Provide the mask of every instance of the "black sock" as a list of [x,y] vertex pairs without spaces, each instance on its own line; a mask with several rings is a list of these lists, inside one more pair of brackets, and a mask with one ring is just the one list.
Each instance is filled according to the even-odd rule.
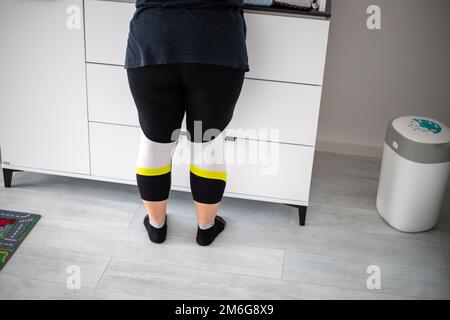
[[161,243],[165,241],[167,234],[167,214],[166,216],[164,226],[160,228],[156,228],[154,227],[150,224],[148,215],[146,215],[143,222],[145,227],[146,227],[150,240],[155,243]]
[[203,230],[198,227],[196,240],[199,245],[204,246],[210,245],[214,240],[224,229],[226,224],[225,220],[221,217],[220,216],[216,216],[214,221],[214,225],[211,227],[207,229]]

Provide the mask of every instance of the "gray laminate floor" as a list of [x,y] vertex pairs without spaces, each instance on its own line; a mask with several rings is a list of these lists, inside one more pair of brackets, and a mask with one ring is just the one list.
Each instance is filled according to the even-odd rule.
[[[404,234],[391,229],[376,212],[375,201],[380,165],[380,159],[317,152],[306,227],[299,227],[297,214],[293,209],[282,205],[226,198],[220,211],[228,222],[227,229],[211,247],[199,247],[194,242],[196,223],[189,193],[172,192],[169,210],[169,237],[164,245],[151,245],[141,223],[145,213],[139,200],[136,187],[124,185],[30,173],[15,173],[11,189],[0,188],[0,208],[40,213],[43,217],[0,274],[0,299],[17,298],[112,299],[212,299],[399,299],[423,298],[430,299],[450,299],[450,193],[447,194],[444,213],[437,227],[430,232],[415,234]],[[77,265],[81,272],[81,290],[67,289],[67,267]],[[381,289],[367,290],[367,267],[377,265],[381,272]]]

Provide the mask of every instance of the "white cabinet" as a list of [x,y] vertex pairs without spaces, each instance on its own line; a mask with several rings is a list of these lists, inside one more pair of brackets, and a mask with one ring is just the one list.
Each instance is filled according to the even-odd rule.
[[89,160],[85,70],[83,15],[83,0],[38,1],[34,0],[0,0],[0,144],[4,168],[8,165],[83,174],[89,174]]
[[[136,7],[131,1],[67,0],[50,1],[22,0],[1,0],[0,5],[0,91],[0,143],[3,159],[3,169],[8,171],[5,180],[5,186],[10,179],[11,170],[27,170],[124,183],[135,184],[135,164],[139,140],[139,126],[137,112],[130,90],[124,65],[130,22]],[[229,139],[225,143],[228,178],[225,196],[262,200],[299,206],[300,222],[304,223],[305,211],[302,206],[308,205],[328,36],[329,19],[296,14],[280,14],[268,12],[245,11],[250,72],[246,73],[246,78],[227,133]],[[172,189],[189,191],[189,162],[172,161]],[[180,137],[173,159],[180,159],[184,153],[189,152],[189,145],[185,137]],[[67,29],[68,17],[79,16],[79,28]],[[262,130],[268,131],[266,136],[256,135]],[[259,156],[265,154],[266,164]]]

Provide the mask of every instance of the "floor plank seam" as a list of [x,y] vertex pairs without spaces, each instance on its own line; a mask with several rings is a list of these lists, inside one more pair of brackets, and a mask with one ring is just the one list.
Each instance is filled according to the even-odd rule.
[[139,205],[136,210],[135,210],[133,215],[129,222],[127,228],[125,229],[129,230],[132,230],[131,227],[138,213],[143,206],[144,205],[140,204]]
[[[376,290],[377,289],[372,290],[368,290],[370,289],[365,290],[358,288],[341,287],[332,285],[321,284],[305,281],[292,280],[282,279],[284,281],[291,281],[297,283],[308,285],[316,286],[326,288],[340,289],[343,290],[354,291],[369,294],[371,294],[383,296],[389,296],[393,297],[406,298],[430,300],[431,300],[436,298],[427,298],[420,296],[416,296],[399,294],[386,292],[379,292],[384,289]],[[439,298],[442,299],[448,299],[448,297],[446,298]]]
[[94,289],[98,289],[98,287],[105,274],[108,269],[110,265],[112,260],[112,256],[110,256],[105,268],[104,269],[95,286]]
[[223,274],[235,276],[235,275],[248,277],[255,278],[262,280],[277,280],[286,281],[276,276],[272,277],[254,274],[245,273],[220,270],[220,271],[206,267],[184,266],[180,266],[180,264],[172,264],[164,262],[153,261],[147,260],[137,260],[129,258],[125,258],[114,256],[111,258],[118,261],[130,262],[128,263],[147,264],[157,264],[162,266],[177,267],[181,267],[192,270],[199,271],[203,271]]
[[445,240],[441,239],[440,242],[441,248],[441,252],[445,263],[448,271],[450,275],[450,257],[447,257],[446,251],[446,247]]
[[283,259],[282,268],[281,272],[280,279],[283,280],[285,267],[286,255],[286,250],[282,250],[284,251],[283,254]]

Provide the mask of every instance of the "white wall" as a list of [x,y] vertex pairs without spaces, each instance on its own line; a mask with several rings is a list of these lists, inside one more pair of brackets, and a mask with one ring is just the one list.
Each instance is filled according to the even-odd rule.
[[[393,117],[412,114],[430,116],[450,125],[450,0],[372,0],[333,0],[332,16],[321,112],[319,122],[318,149],[323,150],[370,155],[379,155],[384,138],[387,123]],[[382,30],[368,30],[366,26],[367,8],[371,3],[381,6]]]

